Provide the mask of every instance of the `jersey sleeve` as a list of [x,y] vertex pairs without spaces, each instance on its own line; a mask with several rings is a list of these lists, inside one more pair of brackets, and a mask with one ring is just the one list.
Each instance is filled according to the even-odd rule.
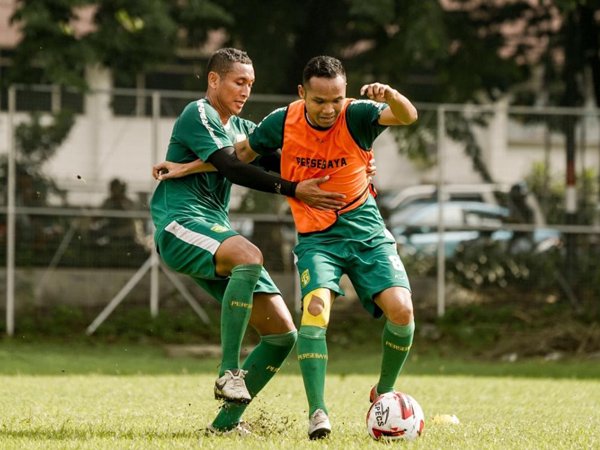
[[238,121],[237,127],[240,131],[239,134],[236,134],[234,141],[239,142],[247,139],[250,134],[256,128],[256,124],[253,121],[235,116]]
[[209,156],[219,149],[227,147],[233,146],[233,142],[222,125],[218,113],[209,105],[203,101],[199,101],[194,104],[189,105],[184,111],[178,120],[173,135],[174,139],[194,153],[200,159],[204,161],[208,160]]
[[252,149],[257,153],[261,155],[266,155],[274,152],[281,148],[283,144],[283,137],[285,118],[288,107],[283,107],[275,110],[265,117],[256,127],[249,136],[249,142]]
[[378,120],[381,113],[389,105],[369,100],[353,100],[348,107],[346,117],[349,131],[361,148],[368,150],[372,147],[374,141],[387,127],[379,124]]

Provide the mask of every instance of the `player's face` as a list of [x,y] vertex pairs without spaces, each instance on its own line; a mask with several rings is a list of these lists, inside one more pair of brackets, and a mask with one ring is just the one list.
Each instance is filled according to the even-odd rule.
[[324,128],[329,128],[334,124],[341,111],[346,95],[346,79],[340,75],[335,78],[313,77],[304,85],[298,87],[300,96],[305,100],[306,109],[309,121],[314,125]]
[[[211,87],[214,87],[214,95],[211,95],[211,101],[216,108],[220,111],[222,116],[239,115],[250,95],[253,84],[255,80],[253,65],[249,64],[234,63],[229,71],[222,75],[214,74]],[[209,78],[209,86],[211,81]]]

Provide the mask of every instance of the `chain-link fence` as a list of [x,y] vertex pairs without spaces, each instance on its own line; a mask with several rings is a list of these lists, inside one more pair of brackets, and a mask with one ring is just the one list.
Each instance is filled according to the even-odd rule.
[[[475,297],[506,296],[570,302],[575,308],[586,308],[600,296],[598,204],[600,152],[598,112],[593,109],[510,108],[500,104],[491,106],[419,105],[419,123],[376,141],[378,201],[412,279],[415,303],[429,304],[443,315],[447,306]],[[185,279],[156,269],[152,251],[152,228],[146,206],[155,184],[150,172],[152,163],[162,160],[175,117],[198,93],[130,90],[96,91],[85,95],[65,89],[42,87],[11,87],[2,102],[0,117],[1,196],[0,201],[0,251],[3,263],[0,279],[5,293],[6,331],[12,335],[19,309],[37,305],[84,304],[99,309],[117,299],[112,308],[127,295],[129,301],[147,302],[155,312],[160,298],[174,291],[185,298],[201,317],[201,308],[193,299],[209,300]],[[292,250],[295,240],[292,221],[282,198],[234,187],[231,204],[233,225],[262,249],[267,267],[276,278],[290,304],[297,304]],[[242,116],[258,122],[268,112],[291,101],[291,97],[253,95]]]
[[412,145],[435,186],[414,186],[382,200],[389,225],[399,244],[399,249],[414,279],[417,275],[436,276],[437,314],[443,314],[447,305],[487,298],[521,299],[523,303],[568,301],[577,311],[598,308],[600,270],[595,261],[600,253],[599,201],[600,115],[596,109],[537,108],[512,108],[500,104],[492,106],[428,105],[420,108],[423,126],[407,130],[400,136]]

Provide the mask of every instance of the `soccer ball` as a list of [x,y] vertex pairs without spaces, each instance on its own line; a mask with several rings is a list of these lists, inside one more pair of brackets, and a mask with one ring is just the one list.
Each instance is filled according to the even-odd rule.
[[389,440],[413,440],[417,438],[422,434],[425,422],[422,408],[414,398],[407,394],[399,392],[390,392],[379,395],[371,405],[366,416],[366,423],[368,432],[371,437],[376,440],[384,439]]

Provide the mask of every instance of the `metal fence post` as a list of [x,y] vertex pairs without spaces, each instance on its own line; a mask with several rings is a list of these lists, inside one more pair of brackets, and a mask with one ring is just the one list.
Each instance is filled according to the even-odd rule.
[[445,109],[443,105],[437,107],[437,152],[438,174],[437,186],[438,215],[438,235],[437,258],[437,313],[439,317],[445,315],[445,256],[444,233],[444,155],[445,133]]
[[16,152],[14,126],[14,122],[16,110],[16,87],[10,86],[8,90],[8,169],[7,202],[7,219],[6,288],[6,333],[11,337],[14,333],[15,284],[15,260],[16,226],[15,194],[16,188]]
[[[159,263],[158,256],[154,247],[152,250],[152,264],[150,270],[150,309],[152,317],[157,317],[159,310]],[[152,164],[156,164],[158,160],[159,134],[160,102],[160,94],[157,90],[152,93],[152,148]]]

